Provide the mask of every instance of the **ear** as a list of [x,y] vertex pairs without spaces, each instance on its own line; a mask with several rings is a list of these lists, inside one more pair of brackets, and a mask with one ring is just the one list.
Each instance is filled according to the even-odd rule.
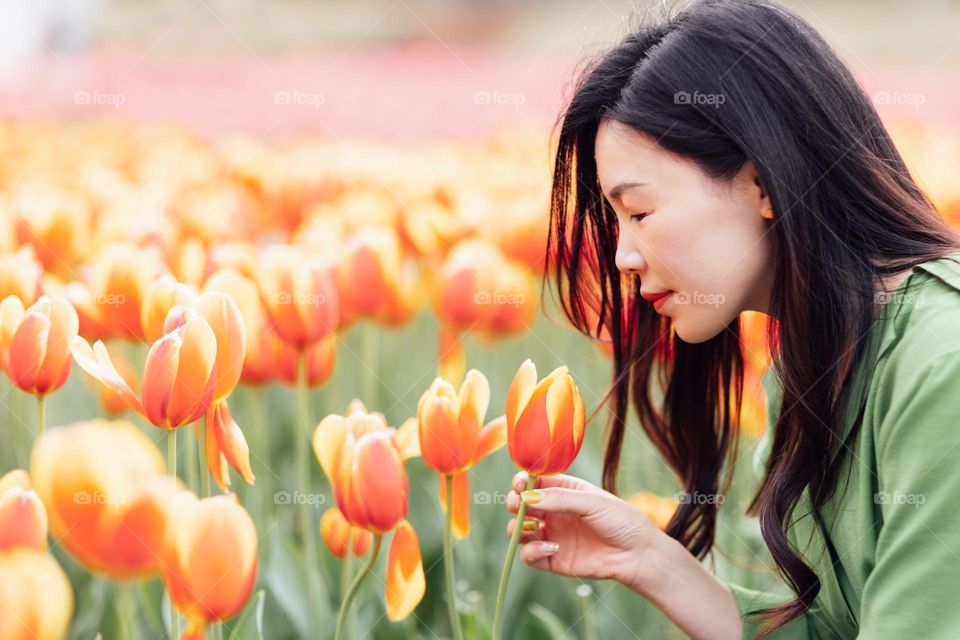
[[744,180],[743,184],[748,184],[751,188],[756,190],[757,204],[759,210],[764,211],[772,207],[767,190],[761,177],[754,164],[748,158],[740,170],[741,176]]

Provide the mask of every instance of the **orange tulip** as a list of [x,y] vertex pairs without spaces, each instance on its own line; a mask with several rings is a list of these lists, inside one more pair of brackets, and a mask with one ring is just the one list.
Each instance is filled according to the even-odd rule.
[[[416,437],[416,421],[411,419],[398,429],[388,427],[381,413],[368,413],[360,401],[354,399],[344,416],[333,414],[324,418],[316,428],[313,439],[314,451],[333,485],[337,507],[348,524],[372,532],[378,540],[375,548],[378,552],[380,537],[392,530],[396,530],[388,558],[386,589],[388,618],[395,621],[406,618],[421,600],[425,591],[425,582],[419,545],[416,534],[406,519],[408,507],[408,480],[403,460],[419,453]],[[349,595],[344,601],[349,606]]]
[[41,294],[41,282],[43,271],[37,260],[32,246],[25,246],[14,253],[0,254],[0,299],[12,295],[17,296],[25,306],[32,305]]
[[13,382],[23,391],[42,396],[60,388],[69,377],[72,361],[70,354],[70,346],[73,339],[77,337],[79,326],[78,316],[72,305],[64,298],[44,296],[24,311],[20,298],[9,296],[0,303],[0,363]]
[[257,531],[252,519],[238,502],[234,493],[199,499],[189,491],[180,491],[170,503],[170,520],[167,528],[162,567],[163,578],[172,602],[189,620],[183,638],[204,638],[203,629],[206,624],[231,618],[243,609],[253,589],[257,572]]
[[414,309],[412,278],[403,276],[410,273],[405,265],[397,233],[390,227],[361,229],[348,239],[337,267],[337,280],[341,309],[341,324],[345,326],[360,318],[371,318],[390,325],[398,325],[408,321]]
[[289,248],[277,248],[264,254],[261,262],[260,287],[266,309],[280,338],[300,351],[318,341],[337,328],[340,315],[336,289],[326,269],[316,264],[310,264],[300,252]]
[[148,285],[143,294],[140,317],[141,327],[144,338],[147,342],[152,343],[160,339],[164,334],[164,325],[168,313],[174,306],[190,304],[196,294],[189,286],[178,281],[170,274],[163,274]]
[[0,480],[0,553],[19,547],[25,547],[46,552],[48,527],[46,513],[40,499],[32,488],[27,472],[18,468],[5,474]]
[[642,511],[658,528],[665,530],[678,506],[678,500],[674,497],[664,497],[649,492],[643,491],[635,494],[629,498],[629,501]]
[[469,534],[469,509],[470,499],[468,470],[482,459],[506,443],[506,422],[504,418],[497,419],[484,426],[483,422],[490,396],[489,383],[480,371],[470,370],[458,393],[448,381],[438,377],[420,399],[418,405],[418,425],[421,454],[425,463],[440,474],[440,496],[442,509],[447,512],[448,502],[446,476],[452,476],[453,496],[453,535],[462,540]]
[[217,349],[216,336],[207,321],[197,314],[155,342],[148,352],[139,394],[117,371],[103,342],[98,340],[92,347],[84,338],[78,337],[73,341],[72,352],[77,364],[89,374],[121,396],[129,407],[159,428],[175,429],[195,421],[206,413],[211,404],[216,386],[215,364]]
[[52,556],[30,548],[20,548],[0,554],[0,638],[7,640],[60,640],[65,637],[73,614],[73,593],[68,578]]
[[[253,483],[254,479],[249,460],[249,450],[242,432],[232,417],[226,399],[238,384],[243,366],[247,341],[245,326],[238,307],[229,295],[219,292],[205,292],[192,301],[188,307],[176,306],[171,309],[164,326],[164,331],[169,333],[186,324],[191,318],[199,316],[210,325],[216,340],[216,354],[213,377],[216,381],[212,402],[206,413],[205,428],[205,445],[208,468],[221,489],[225,491],[230,484],[229,474],[224,463],[229,462],[247,482]],[[197,437],[200,438],[200,425],[197,424]]]
[[511,457],[515,464],[533,476],[562,473],[572,464],[582,445],[585,427],[585,417],[583,399],[566,366],[559,367],[538,383],[536,366],[528,359],[519,368],[508,391],[506,410],[508,445]]
[[348,552],[348,541],[352,539],[352,544],[349,550],[354,556],[360,556],[366,553],[372,540],[372,534],[368,531],[351,525],[336,507],[331,507],[324,512],[320,522],[320,530],[323,541],[334,555],[338,558],[345,558]]
[[[327,336],[307,347],[304,357],[306,358],[306,380],[308,387],[315,388],[325,383],[332,375],[336,362],[336,346],[338,339],[337,333],[329,333]],[[271,335],[267,337],[268,351],[271,355],[269,375],[272,379],[292,385],[297,382],[297,365],[298,353],[288,344],[279,339],[273,331],[269,330]]]
[[512,334],[525,330],[533,321],[537,308],[535,278],[529,270],[507,259],[496,246],[478,239],[469,239],[461,242],[451,251],[437,273],[434,286],[434,309],[443,324],[461,331],[474,330],[490,335]]
[[129,245],[114,245],[99,253],[91,265],[90,292],[97,318],[108,337],[119,337],[132,340],[144,340],[141,318],[142,302],[145,291],[158,275],[166,271],[157,251]]
[[173,489],[170,479],[164,475],[164,460],[154,444],[137,426],[125,421],[92,420],[50,429],[38,439],[31,456],[31,475],[36,491],[46,508],[52,532],[58,542],[88,569],[119,578],[149,575],[159,570],[159,551],[162,546],[169,497]]

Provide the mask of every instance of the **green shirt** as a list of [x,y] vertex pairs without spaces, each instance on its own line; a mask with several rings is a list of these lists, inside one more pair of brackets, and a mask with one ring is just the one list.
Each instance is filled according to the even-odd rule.
[[[869,348],[855,373],[840,436],[848,434],[856,420],[853,411],[867,395],[862,425],[843,455],[837,491],[818,513],[810,515],[809,492],[805,491],[794,511],[795,523],[787,536],[817,573],[822,585],[811,611],[768,636],[777,640],[820,638],[960,638],[960,266],[949,257],[915,266],[908,279],[889,296],[870,339]],[[771,367],[761,381],[767,393],[767,432],[758,445],[753,470],[762,475],[781,392]],[[789,601],[783,593],[761,592],[729,583],[742,615]],[[753,638],[760,627],[744,620],[744,638]]]

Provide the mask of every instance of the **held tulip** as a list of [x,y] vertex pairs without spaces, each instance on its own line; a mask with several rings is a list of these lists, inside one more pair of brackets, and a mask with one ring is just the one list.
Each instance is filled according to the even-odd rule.
[[32,487],[26,471],[16,468],[0,478],[0,554],[14,548],[24,547],[44,552],[47,547],[47,536],[48,526],[46,512],[38,496]]
[[206,624],[231,618],[243,609],[253,589],[257,572],[257,531],[252,519],[238,502],[234,493],[199,499],[189,491],[181,491],[171,500],[169,525],[166,532],[166,544],[162,553],[162,574],[172,602],[189,621],[182,638],[203,638]]
[[61,545],[88,569],[117,578],[151,575],[159,570],[159,557],[167,515],[167,504],[174,486],[164,474],[164,460],[154,444],[137,426],[125,421],[90,420],[52,429],[38,439],[31,456],[31,476],[37,493],[46,508],[52,533]]
[[538,383],[536,367],[529,358],[519,368],[508,391],[506,411],[508,446],[511,457],[515,464],[533,476],[556,474],[561,473],[569,467],[579,452],[584,437],[585,417],[583,399],[566,366],[559,367]]
[[68,578],[52,556],[34,549],[20,548],[0,553],[0,638],[7,640],[60,640],[65,637],[73,614],[73,593]]
[[[585,415],[582,397],[566,366],[559,367],[538,383],[536,367],[528,358],[519,368],[508,391],[506,411],[509,452],[515,464],[528,472],[527,491],[535,486],[537,476],[561,473],[571,465],[582,445],[585,427]],[[502,617],[509,575],[523,527],[517,526],[510,540],[499,585],[493,624],[493,639],[498,640],[501,636]],[[523,502],[518,509],[517,523],[524,522],[527,504]]]

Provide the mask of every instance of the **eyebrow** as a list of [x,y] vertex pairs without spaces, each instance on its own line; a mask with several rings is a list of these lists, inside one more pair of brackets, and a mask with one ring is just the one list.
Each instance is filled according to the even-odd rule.
[[643,186],[647,186],[648,183],[638,182],[620,183],[611,190],[609,195],[610,199],[619,199],[623,191],[631,188]]

